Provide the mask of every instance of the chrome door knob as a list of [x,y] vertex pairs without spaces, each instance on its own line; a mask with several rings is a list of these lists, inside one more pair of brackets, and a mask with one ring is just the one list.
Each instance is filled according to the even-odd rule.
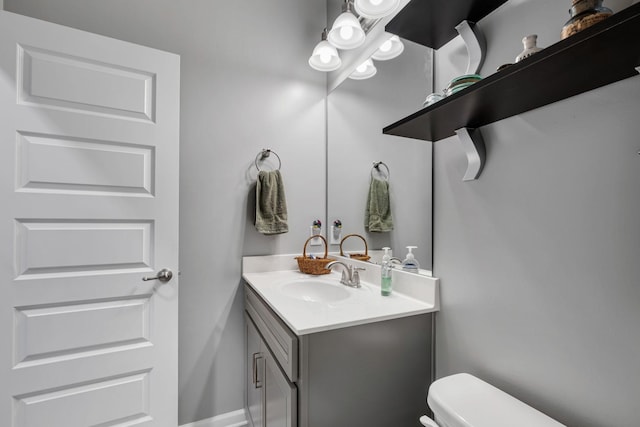
[[155,277],[143,277],[142,280],[145,281],[158,280],[161,282],[167,282],[171,280],[173,276],[173,274],[171,270],[167,269],[163,269],[159,271]]

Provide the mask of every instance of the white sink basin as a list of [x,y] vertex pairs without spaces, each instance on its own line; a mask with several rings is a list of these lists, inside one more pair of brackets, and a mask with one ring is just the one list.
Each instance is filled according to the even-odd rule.
[[[326,275],[314,276],[291,270],[282,269],[271,271],[247,271],[242,274],[247,283],[287,325],[298,336],[352,326],[437,311],[437,279],[416,274],[397,272],[398,276],[394,278],[394,290],[391,296],[381,296],[380,287],[367,281],[361,276],[362,284],[361,288],[351,288],[340,283],[341,274],[334,272]],[[370,278],[379,276],[379,266],[367,266]],[[413,289],[414,295],[408,296],[401,292],[402,288]],[[293,256],[282,255],[290,264]],[[266,259],[273,265],[273,255]]]
[[332,280],[316,278],[310,278],[306,279],[300,279],[283,283],[278,289],[282,294],[292,298],[304,301],[325,303],[341,301],[348,298],[352,295],[345,286]]

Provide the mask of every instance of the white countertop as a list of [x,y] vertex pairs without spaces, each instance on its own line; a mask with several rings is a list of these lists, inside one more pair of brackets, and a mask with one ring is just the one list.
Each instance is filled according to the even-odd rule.
[[[399,290],[394,290],[390,296],[381,296],[379,284],[375,283],[373,277],[379,277],[380,266],[348,260],[348,264],[364,265],[368,270],[362,274],[362,288],[352,288],[339,284],[340,275],[337,271],[327,275],[314,276],[301,273],[291,261],[294,256],[282,255],[283,256],[247,257],[243,258],[243,278],[251,287],[282,319],[295,334],[301,335],[432,312],[439,310],[438,297],[438,279],[414,274],[394,271],[394,282],[397,278]],[[330,302],[320,302],[293,298],[282,291],[283,285],[292,281],[307,279],[331,280],[349,292],[349,296],[341,300]],[[270,267],[276,271],[269,271]]]

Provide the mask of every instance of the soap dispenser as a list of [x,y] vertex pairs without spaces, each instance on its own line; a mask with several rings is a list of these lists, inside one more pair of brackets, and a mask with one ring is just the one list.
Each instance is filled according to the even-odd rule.
[[419,273],[419,264],[412,252],[413,249],[417,249],[417,246],[407,246],[408,252],[405,258],[402,263],[403,270],[414,273]]
[[390,248],[387,247],[382,248],[385,252],[382,258],[381,271],[381,296],[390,296],[392,289],[392,270],[391,257],[389,253]]

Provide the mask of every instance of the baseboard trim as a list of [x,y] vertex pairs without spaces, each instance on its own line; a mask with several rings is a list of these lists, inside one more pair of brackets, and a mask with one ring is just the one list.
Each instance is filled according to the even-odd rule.
[[249,425],[246,419],[244,409],[238,410],[219,415],[211,418],[180,426],[181,427],[244,427]]

